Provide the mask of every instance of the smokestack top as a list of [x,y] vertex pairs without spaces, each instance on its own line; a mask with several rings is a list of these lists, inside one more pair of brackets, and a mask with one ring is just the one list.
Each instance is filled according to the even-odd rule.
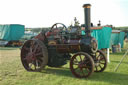
[[91,23],[90,14],[91,4],[85,4],[83,5],[85,18],[84,21],[85,19],[85,31],[87,36],[91,36],[91,31],[90,26],[91,28]]
[[84,3],[83,8],[90,8],[91,6],[91,4],[85,4]]

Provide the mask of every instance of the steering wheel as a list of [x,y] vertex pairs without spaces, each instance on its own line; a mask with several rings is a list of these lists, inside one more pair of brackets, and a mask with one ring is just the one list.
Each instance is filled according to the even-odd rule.
[[56,23],[51,27],[51,31],[52,31],[56,29],[60,31],[67,31],[67,28],[64,24],[60,23]]

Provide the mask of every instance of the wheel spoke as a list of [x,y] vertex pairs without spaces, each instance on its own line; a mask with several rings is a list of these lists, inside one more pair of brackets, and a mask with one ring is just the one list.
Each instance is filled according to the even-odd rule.
[[101,56],[100,60],[104,60],[103,56],[102,58]]
[[95,60],[100,60],[100,56],[99,56],[95,58],[97,59]]
[[80,70],[85,77],[85,74],[83,70],[83,68],[80,69]]
[[95,68],[96,68],[96,71],[98,71],[97,65]]
[[99,66],[102,70],[102,67],[99,63]]
[[99,58],[100,56],[99,51],[97,54],[99,55],[96,55],[96,58]]
[[88,58],[84,57],[83,61],[86,61],[87,59]]
[[91,61],[87,61],[85,63],[87,64]]
[[33,63],[30,63],[29,65],[29,69],[33,69],[32,68]]
[[35,53],[37,50],[38,45],[36,45],[33,52]]
[[81,61],[82,61],[82,58],[80,54],[79,56]]
[[38,60],[35,60],[34,69],[35,70],[37,70],[39,67]]
[[77,61],[74,61],[78,63],[79,61],[78,62],[77,58],[74,59]]
[[30,53],[32,53],[32,47],[30,47]]
[[39,59],[38,62],[40,64],[44,61],[41,62]]
[[28,59],[26,57],[22,59],[25,61]]
[[36,59],[36,66],[39,67],[38,62]]
[[89,66],[85,66],[85,68],[91,68]]
[[37,42],[33,41],[31,42],[31,46],[35,46],[33,45]]
[[32,40],[30,48],[33,50],[30,52],[33,52],[34,47],[36,43],[37,42],[33,41]]
[[41,52],[37,53],[34,55],[37,56],[44,54]]
[[36,71],[37,70],[36,65],[33,66],[35,67],[34,70]]
[[27,48],[25,45],[23,48],[24,49],[27,51],[31,50],[29,49],[31,48]]
[[76,64],[72,64],[75,65],[80,65],[78,64],[74,63]]
[[106,63],[101,63],[100,61],[100,64],[104,64]]
[[89,68],[84,68],[89,72],[90,72]]

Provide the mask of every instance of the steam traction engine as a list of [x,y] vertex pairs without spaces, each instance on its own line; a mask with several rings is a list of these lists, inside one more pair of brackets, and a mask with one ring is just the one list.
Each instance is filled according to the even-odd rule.
[[106,57],[102,51],[97,49],[97,43],[96,39],[91,36],[90,23],[90,9],[91,5],[90,4],[86,4],[82,7],[84,7],[85,15],[85,35],[81,35],[81,31],[79,26],[75,26],[70,28],[72,29],[67,29],[65,25],[61,23],[57,23],[52,26],[50,30],[46,32],[42,31],[39,35],[32,39],[25,42],[21,50],[21,60],[24,67],[27,71],[40,71],[47,65],[51,67],[60,67],[64,65],[70,60],[70,67],[72,74],[76,77],[80,78],[84,78],[88,77],[94,72],[100,72],[104,71],[107,65],[107,62]]

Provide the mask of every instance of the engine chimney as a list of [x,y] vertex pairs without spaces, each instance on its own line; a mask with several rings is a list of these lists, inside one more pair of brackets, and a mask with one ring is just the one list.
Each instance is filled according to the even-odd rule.
[[90,30],[91,25],[90,12],[91,5],[89,4],[84,4],[83,6],[84,10],[85,22],[85,30],[86,36],[91,36],[91,28]]
[[96,39],[95,38],[91,36],[91,28],[90,30],[91,26],[91,25],[90,21],[91,23],[90,16],[90,11],[91,5],[89,4],[84,4],[83,6],[84,10],[85,20],[85,33],[86,33],[84,37],[82,37],[81,42],[81,48],[83,52],[91,53],[95,53],[97,50],[98,45]]

